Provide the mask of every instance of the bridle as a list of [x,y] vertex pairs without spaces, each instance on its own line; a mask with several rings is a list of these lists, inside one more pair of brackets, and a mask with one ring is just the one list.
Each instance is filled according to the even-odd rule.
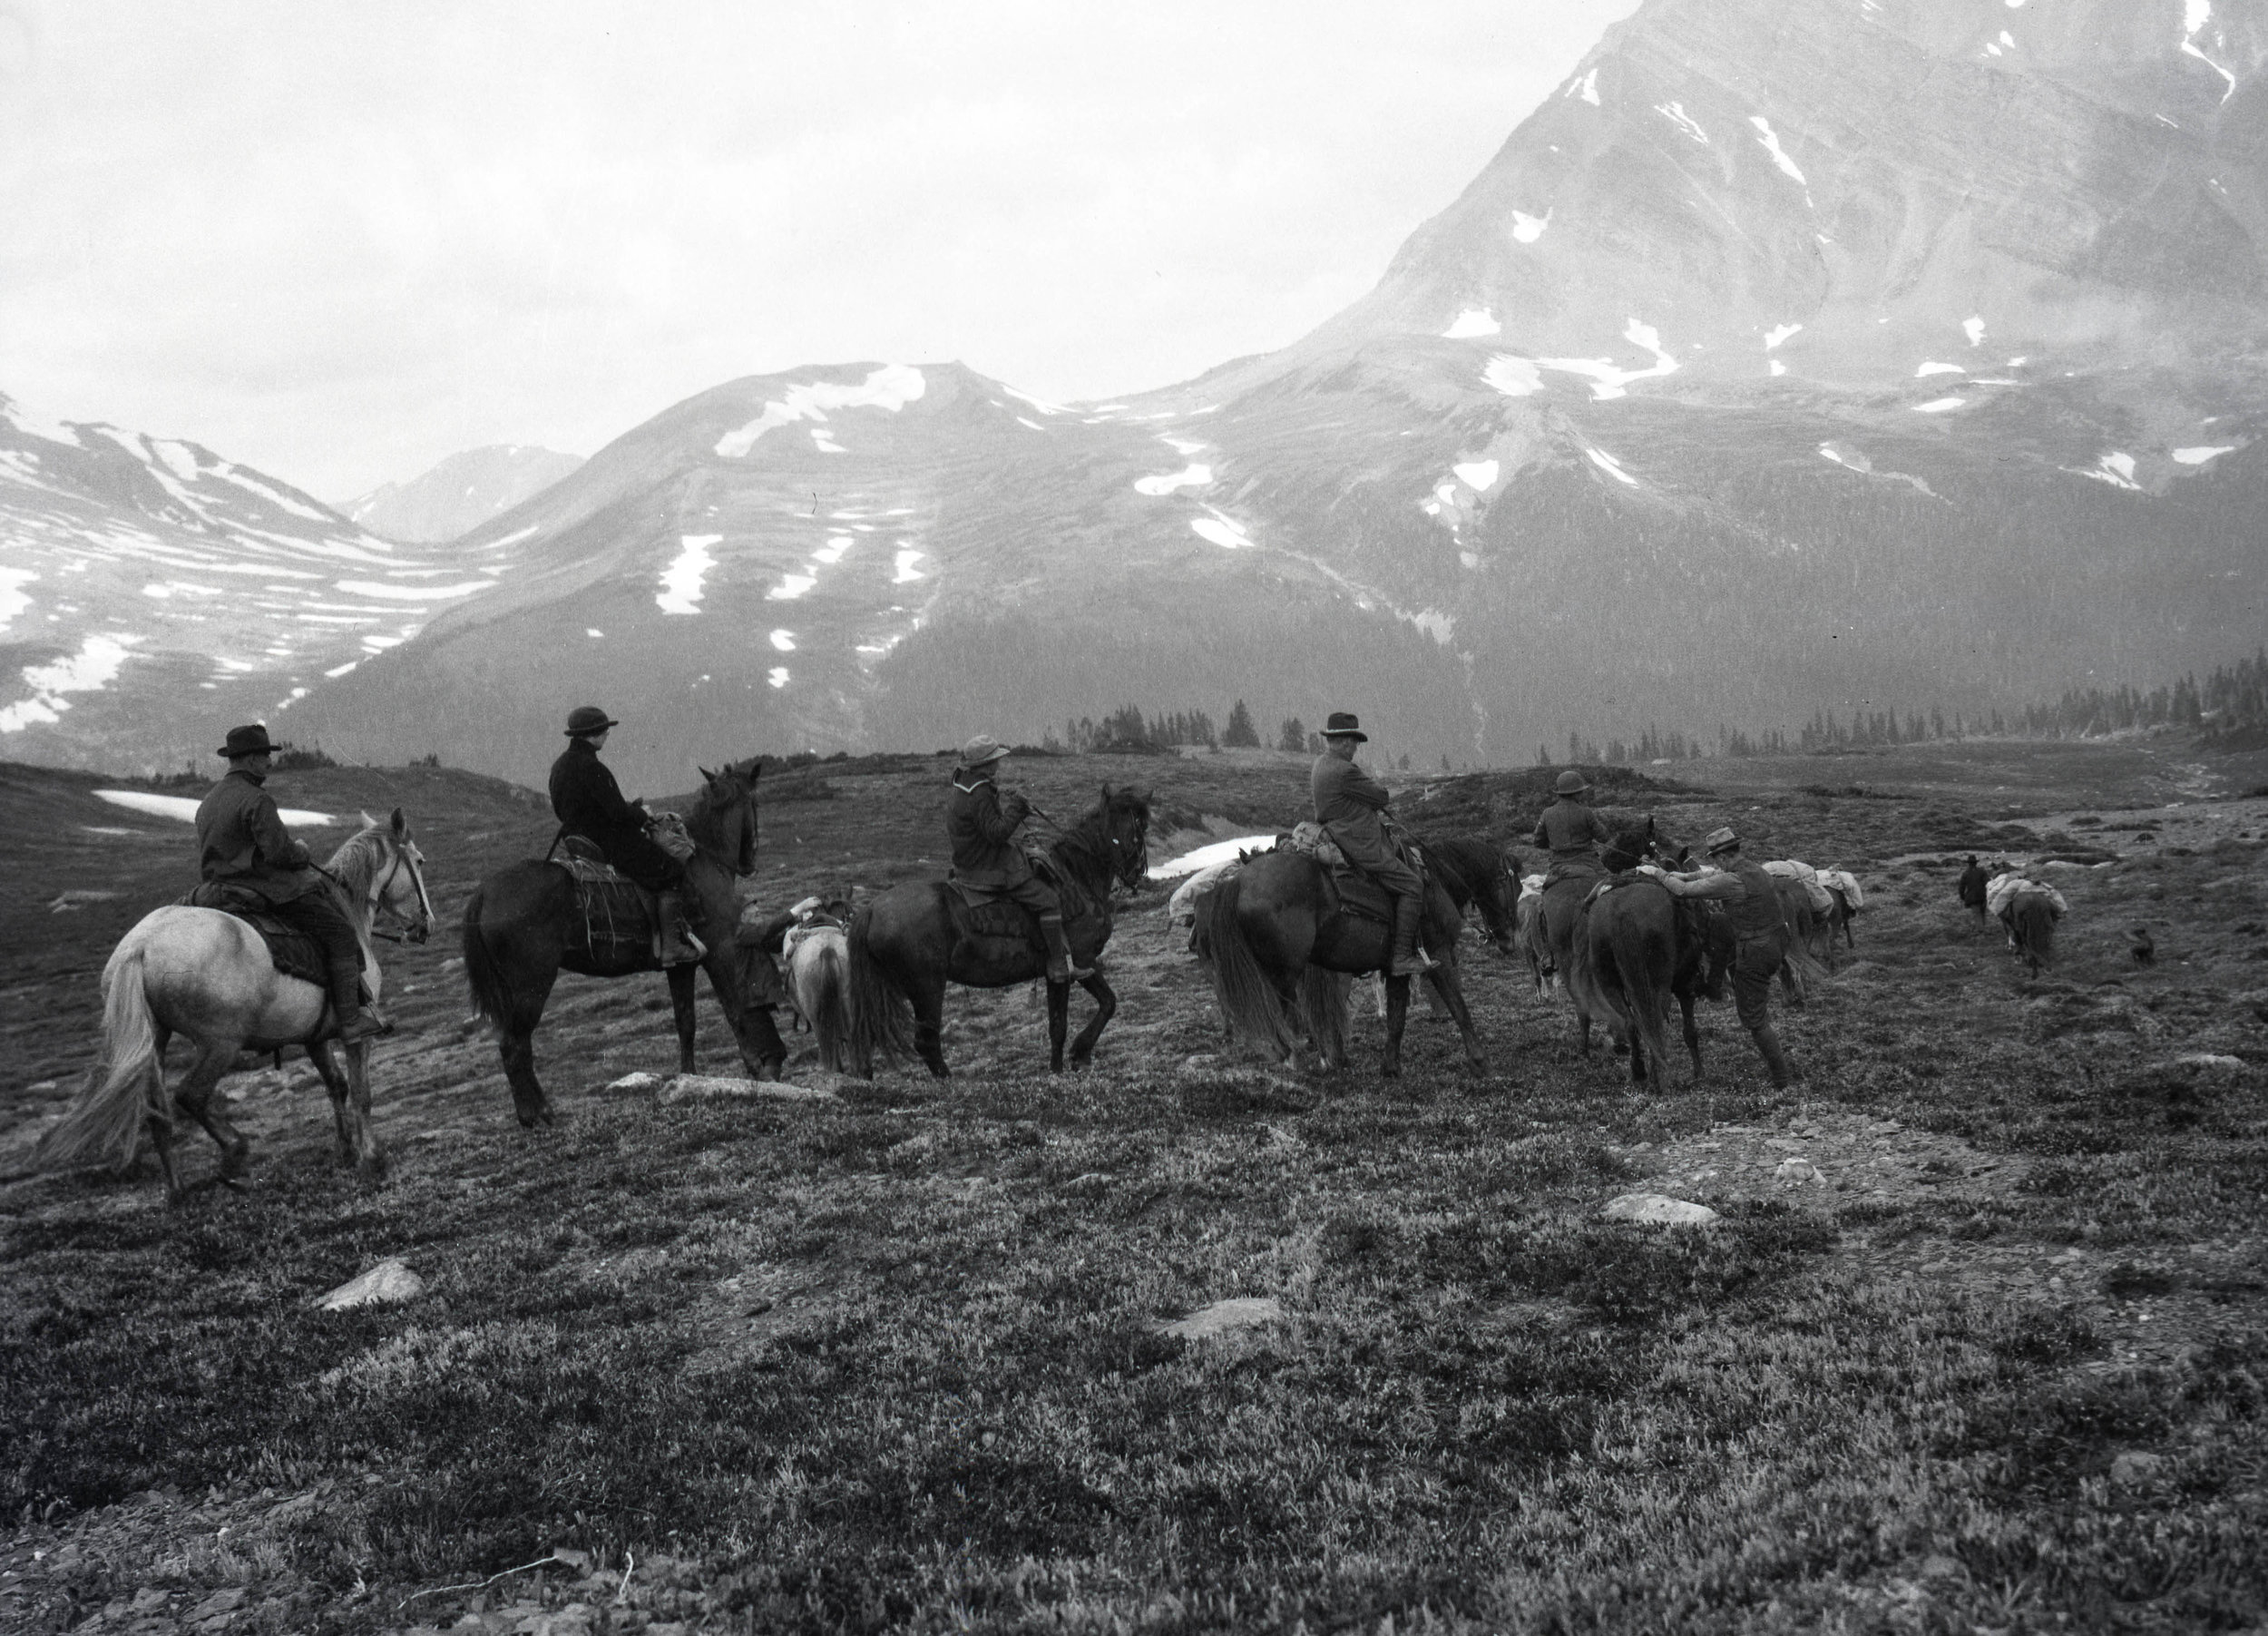
[[[386,871],[374,884],[369,892],[378,912],[391,916],[405,927],[401,933],[389,933],[373,926],[370,936],[392,942],[422,945],[427,940],[433,915],[429,896],[406,838],[388,843],[393,853]],[[414,921],[390,906],[390,889],[397,875],[406,866],[418,899],[419,915]]]

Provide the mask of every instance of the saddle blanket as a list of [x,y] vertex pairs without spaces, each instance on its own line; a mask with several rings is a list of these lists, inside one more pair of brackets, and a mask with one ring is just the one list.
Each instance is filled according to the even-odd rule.
[[1168,925],[1194,926],[1200,900],[1240,871],[1242,859],[1231,859],[1208,866],[1194,874],[1176,888],[1168,904]]
[[605,863],[595,860],[576,845],[582,838],[572,836],[550,861],[568,872],[574,900],[574,911],[569,925],[569,952],[605,958],[618,956],[628,946],[654,946],[655,931],[644,890]]
[[1852,912],[1855,913],[1864,906],[1864,893],[1855,876],[1847,870],[1831,869],[1821,872],[1819,877],[1822,885],[1830,890],[1841,893]]
[[279,974],[323,986],[328,984],[327,964],[320,943],[311,935],[291,926],[271,913],[264,898],[220,883],[205,883],[176,901],[181,905],[221,910],[249,925],[262,936],[272,965]]

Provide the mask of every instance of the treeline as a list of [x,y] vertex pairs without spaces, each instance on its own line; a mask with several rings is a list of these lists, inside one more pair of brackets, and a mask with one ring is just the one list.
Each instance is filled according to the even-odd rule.
[[[1201,710],[1146,715],[1139,706],[1129,703],[1098,720],[1085,717],[1067,720],[1060,737],[1051,729],[1044,736],[1040,748],[1050,752],[1156,753],[1185,747],[1209,749],[1262,748],[1264,740],[1247,706],[1241,698],[1234,703],[1225,725],[1217,730],[1213,717]],[[1325,740],[1295,716],[1283,720],[1270,743],[1277,750],[1320,755]],[[1406,752],[1396,762],[1404,771],[1412,765]]]

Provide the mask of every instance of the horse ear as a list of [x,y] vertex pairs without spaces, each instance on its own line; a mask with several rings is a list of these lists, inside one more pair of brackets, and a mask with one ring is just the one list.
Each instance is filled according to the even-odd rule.
[[706,768],[696,766],[705,784],[716,783],[718,775]]
[[390,817],[390,826],[392,833],[397,839],[406,835],[407,828],[405,814],[401,808],[397,807],[392,810]]

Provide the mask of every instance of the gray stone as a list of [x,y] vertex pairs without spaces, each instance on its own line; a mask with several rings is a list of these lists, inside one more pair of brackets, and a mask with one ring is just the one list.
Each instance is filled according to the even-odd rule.
[[1204,1339],[1265,1324],[1281,1321],[1285,1315],[1279,1302],[1272,1298],[1236,1298],[1217,1302],[1180,1320],[1164,1327],[1161,1333],[1187,1340]]
[[1774,1180],[1785,1184],[1797,1185],[1807,1183],[1823,1184],[1824,1179],[1817,1168],[1803,1158],[1792,1156],[1782,1161],[1774,1171]]
[[2165,1456],[2143,1451],[2126,1451],[2116,1456],[2110,1467],[2109,1477],[2113,1486],[2134,1487],[2148,1484],[2161,1475],[2168,1462]]
[[398,1259],[388,1259],[322,1297],[316,1304],[321,1310],[337,1311],[369,1305],[408,1301],[424,1291],[424,1280]]
[[1602,1213],[1607,1219],[1646,1224],[1705,1226],[1718,1221],[1720,1214],[1708,1207],[1655,1193],[1628,1193],[1613,1199],[1603,1207]]
[[830,1103],[840,1100],[834,1092],[821,1088],[799,1086],[783,1082],[768,1082],[730,1077],[680,1073],[663,1083],[659,1100],[667,1104],[701,1098],[728,1098]]
[[645,1072],[635,1072],[610,1083],[605,1088],[610,1091],[627,1092],[640,1092],[656,1090],[665,1083],[662,1076]]

